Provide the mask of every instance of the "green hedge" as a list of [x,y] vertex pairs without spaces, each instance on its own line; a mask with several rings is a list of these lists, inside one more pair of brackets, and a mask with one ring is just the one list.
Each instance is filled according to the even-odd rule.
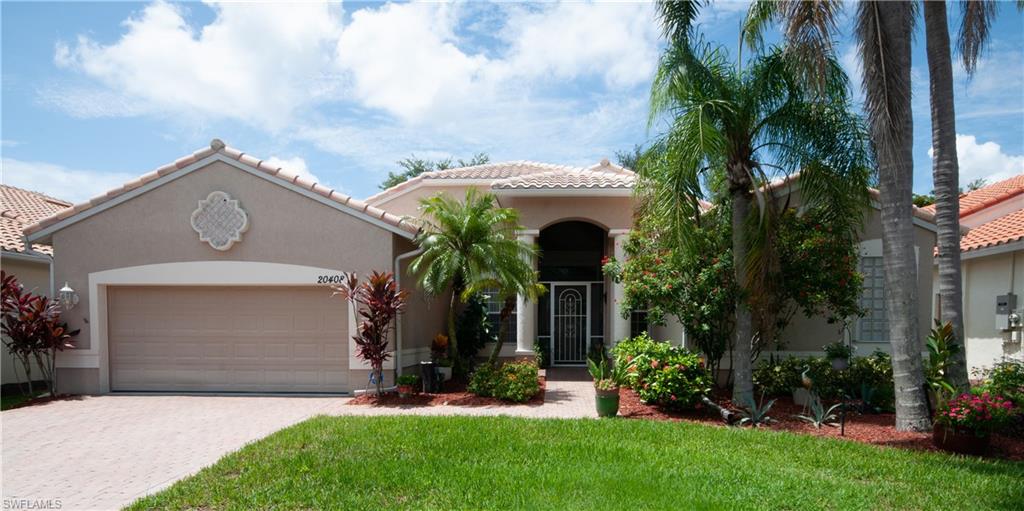
[[832,368],[830,361],[823,357],[800,357],[778,358],[773,356],[761,361],[754,370],[754,382],[758,392],[768,396],[777,397],[790,395],[793,389],[802,387],[801,376],[805,369],[813,384],[813,388],[824,400],[840,400],[846,394],[869,402],[877,408],[888,409],[892,408],[893,381],[890,355],[877,351],[868,357],[853,357],[849,368],[843,372]]
[[467,389],[470,393],[485,397],[493,397],[504,400],[516,402],[524,402],[529,400],[540,392],[538,366],[532,361],[505,362],[500,368],[496,368],[490,364],[481,364],[471,376]]

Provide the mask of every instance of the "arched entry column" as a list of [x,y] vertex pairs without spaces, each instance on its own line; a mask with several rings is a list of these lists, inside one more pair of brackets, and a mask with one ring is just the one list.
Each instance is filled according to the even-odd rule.
[[[537,304],[528,300],[520,294],[517,300],[516,319],[516,356],[525,356],[534,354],[533,343],[537,336],[536,314]],[[524,230],[518,237],[519,241],[531,245],[536,245],[539,232],[538,230]],[[537,268],[537,263],[534,257],[529,261],[531,268]]]
[[[612,282],[611,304],[610,308],[611,320],[611,337],[609,347],[623,339],[630,337],[630,321],[628,317],[623,317],[621,310],[622,304],[625,300],[624,284],[620,282]],[[628,239],[629,233],[629,229],[615,229],[608,232],[613,241],[613,250],[614,256],[617,261],[624,262],[626,258],[625,248],[625,244]]]

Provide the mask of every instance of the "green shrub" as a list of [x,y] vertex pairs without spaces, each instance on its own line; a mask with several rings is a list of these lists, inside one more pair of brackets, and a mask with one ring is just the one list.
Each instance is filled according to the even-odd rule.
[[527,401],[539,393],[538,366],[532,361],[507,362],[498,369],[489,364],[481,364],[472,375],[467,386],[467,391],[476,395],[484,397],[494,397],[499,399],[517,402],[523,402]]
[[498,373],[498,377],[494,384],[493,395],[499,399],[517,402],[526,402],[539,393],[538,367],[533,361],[522,361],[520,362],[512,362],[504,364]]
[[1024,361],[1005,360],[996,364],[990,369],[984,372],[985,379],[980,387],[985,391],[1005,397],[1011,401],[1019,408],[1024,408]]
[[683,348],[675,347],[669,343],[654,341],[644,333],[634,338],[622,341],[613,350],[616,364],[633,364],[633,368],[626,380],[643,402],[674,408],[690,408],[699,402],[701,396],[710,392],[712,381],[711,375],[698,355]]
[[499,371],[494,365],[487,363],[481,363],[475,370],[470,377],[467,387],[467,391],[473,394],[484,397],[492,397],[494,394],[494,387],[498,377]]
[[867,402],[874,408],[889,409],[892,405],[893,384],[891,360],[889,355],[883,352],[877,351],[869,357],[853,357],[849,369],[842,371],[835,370],[828,359],[823,357],[808,357],[770,358],[759,363],[754,371],[754,382],[758,389],[766,395],[776,397],[788,395],[796,388],[802,387],[801,376],[805,369],[813,384],[813,390],[825,400],[833,400],[842,399],[845,394],[851,394]]

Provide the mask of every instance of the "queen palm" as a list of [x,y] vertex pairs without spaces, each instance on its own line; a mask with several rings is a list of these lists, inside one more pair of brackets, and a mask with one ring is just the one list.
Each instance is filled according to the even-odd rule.
[[860,227],[860,219],[867,201],[867,182],[870,162],[866,135],[858,118],[850,113],[846,76],[831,56],[818,93],[811,94],[801,84],[786,53],[776,48],[754,55],[746,65],[730,61],[725,50],[690,37],[672,38],[662,57],[652,86],[650,123],[667,121],[667,130],[642,159],[640,188],[645,212],[666,219],[665,226],[684,245],[699,200],[705,195],[700,176],[723,176],[731,209],[732,243],[736,285],[741,289],[735,305],[733,401],[742,403],[752,399],[751,345],[754,331],[749,301],[755,287],[751,277],[759,275],[770,251],[774,198],[764,185],[774,177],[800,174],[800,191],[805,207],[818,207],[839,226],[851,233]]
[[423,251],[410,265],[410,270],[418,276],[419,285],[428,293],[436,296],[451,292],[447,323],[449,339],[449,352],[453,361],[453,372],[461,375],[463,368],[459,355],[455,321],[458,304],[485,287],[495,287],[505,295],[519,293],[529,294],[529,290],[537,286],[536,274],[530,262],[537,255],[536,247],[517,240],[517,233],[520,229],[517,210],[497,207],[496,196],[469,188],[463,202],[442,194],[420,200],[424,227],[415,241]]

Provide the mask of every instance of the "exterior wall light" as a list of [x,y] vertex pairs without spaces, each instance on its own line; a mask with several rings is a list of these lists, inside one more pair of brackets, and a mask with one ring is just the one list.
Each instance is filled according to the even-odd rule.
[[75,307],[79,301],[79,297],[76,291],[70,287],[67,281],[66,281],[63,287],[59,290],[58,294],[61,307],[66,311],[69,311]]

